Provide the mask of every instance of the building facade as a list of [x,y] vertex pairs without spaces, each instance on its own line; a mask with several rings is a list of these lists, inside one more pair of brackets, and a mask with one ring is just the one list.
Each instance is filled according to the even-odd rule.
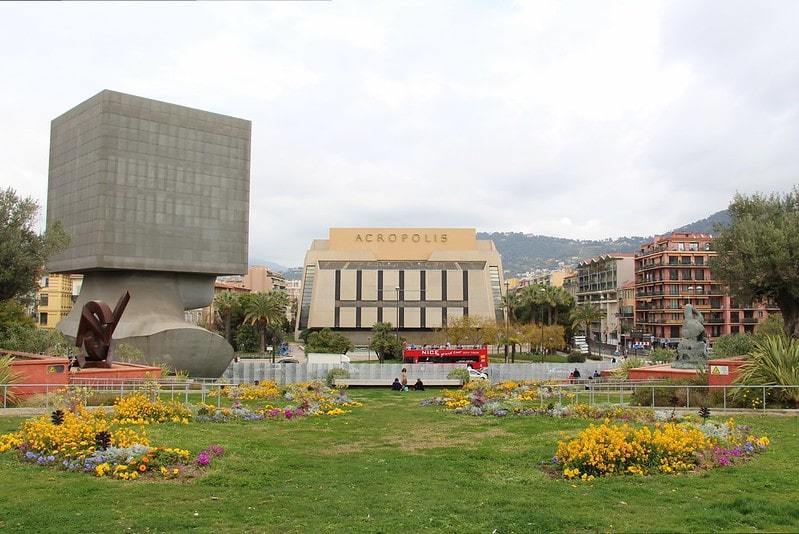
[[564,268],[558,270],[552,271],[531,277],[527,285],[542,285],[556,287],[564,287],[564,283],[566,278],[576,273],[570,268]]
[[502,321],[503,270],[500,256],[491,240],[477,240],[475,229],[421,228],[331,228],[327,240],[315,240],[305,257],[301,299],[296,326],[297,330],[331,328],[346,334],[357,343],[365,343],[373,325],[378,322],[390,322],[409,342],[424,343],[436,331],[446,327],[449,320],[466,315],[486,317]]
[[286,281],[284,275],[278,272],[269,270],[266,266],[250,266],[246,274],[243,278],[243,285],[248,288],[257,293],[269,292],[275,290],[286,291]]
[[636,254],[635,264],[636,286],[636,328],[650,341],[659,345],[675,347],[679,343],[684,306],[689,303],[703,314],[707,338],[711,340],[726,334],[748,332],[753,332],[755,326],[771,312],[779,311],[775,306],[762,303],[752,304],[739,303],[727,295],[724,286],[713,278],[708,260],[717,254],[712,249],[712,236],[708,234],[690,233],[673,233],[658,238],[642,246]]
[[619,296],[621,288],[627,283],[634,280],[634,259],[633,254],[621,253],[613,253],[582,261],[577,266],[577,282],[576,301],[577,305],[591,304],[598,307],[602,312],[602,319],[591,325],[591,339],[614,345],[619,344],[621,340],[621,324],[619,314]]
[[620,286],[618,296],[619,300],[618,305],[617,319],[619,324],[619,344],[624,347],[629,347],[633,342],[633,337],[632,335],[635,330],[635,307],[636,299],[635,280],[631,280]]
[[59,322],[67,315],[72,308],[74,302],[73,285],[79,285],[81,276],[77,275],[53,274],[45,274],[39,281],[39,289],[35,296],[35,309],[34,316],[37,326],[47,329],[54,329]]
[[574,298],[575,302],[577,302],[577,294],[579,286],[578,281],[578,276],[576,270],[570,274],[564,277],[563,284],[564,290],[568,293]]

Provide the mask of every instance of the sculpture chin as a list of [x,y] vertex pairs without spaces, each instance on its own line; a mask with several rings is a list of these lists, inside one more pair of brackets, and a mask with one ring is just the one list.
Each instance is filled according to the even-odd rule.
[[127,343],[143,351],[145,363],[157,364],[164,363],[176,370],[185,371],[191,376],[215,378],[221,376],[233,358],[233,348],[220,336],[184,321],[184,311],[209,305],[213,297],[214,275],[141,271],[115,271],[92,271],[85,274],[81,292],[71,311],[58,325],[58,329],[73,341],[77,333],[81,310],[86,303],[93,300],[114,302],[127,290],[130,294],[130,301],[114,333],[114,344]]

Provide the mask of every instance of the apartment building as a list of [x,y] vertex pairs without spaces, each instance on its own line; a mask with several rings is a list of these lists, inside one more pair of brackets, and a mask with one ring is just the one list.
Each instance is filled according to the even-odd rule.
[[577,305],[590,304],[597,306],[602,312],[602,319],[591,326],[591,339],[610,344],[619,344],[621,340],[621,329],[622,323],[619,316],[619,296],[622,287],[629,282],[634,280],[634,267],[635,259],[633,253],[612,253],[581,261],[577,266],[577,277],[576,299]]
[[717,254],[712,249],[712,235],[696,233],[672,233],[658,238],[642,246],[635,256],[635,284],[636,290],[635,321],[636,327],[648,341],[658,345],[675,347],[679,343],[684,305],[691,304],[703,314],[707,337],[711,340],[723,335],[741,332],[752,332],[756,324],[778,308],[766,303],[747,304],[738,302],[727,295],[721,283],[713,279],[708,260]]
[[47,329],[54,329],[59,322],[69,313],[77,296],[82,280],[82,275],[56,274],[45,274],[39,281],[40,290],[35,294],[35,319],[37,326]]

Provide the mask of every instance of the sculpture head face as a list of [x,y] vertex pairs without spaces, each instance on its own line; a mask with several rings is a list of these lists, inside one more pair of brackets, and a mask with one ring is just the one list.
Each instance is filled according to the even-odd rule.
[[216,277],[212,275],[180,273],[176,275],[176,285],[185,310],[190,310],[200,308],[207,306],[212,302],[214,294],[214,281]]

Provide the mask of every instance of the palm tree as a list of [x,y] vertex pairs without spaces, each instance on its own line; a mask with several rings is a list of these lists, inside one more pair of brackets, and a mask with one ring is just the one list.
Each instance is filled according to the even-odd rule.
[[[582,325],[585,331],[586,343],[588,343],[590,336],[590,327],[591,323],[600,321],[604,315],[602,311],[598,307],[591,304],[582,304],[574,309],[571,315],[571,320],[573,325]],[[589,346],[589,354],[590,352],[590,344]]]
[[530,323],[534,325],[536,317],[536,311],[544,309],[542,307],[546,305],[546,300],[544,296],[545,290],[544,286],[538,284],[522,287],[519,298],[521,306],[529,312],[530,316]]
[[[285,293],[278,291],[274,291],[267,293],[258,293],[253,295],[246,304],[244,321],[254,326],[259,330],[260,336],[260,349],[261,353],[265,352],[266,344],[267,330],[269,326],[278,322],[285,316],[286,308],[286,302]],[[272,353],[272,364],[275,360],[275,350]]]
[[513,322],[514,318],[515,310],[521,305],[519,295],[517,292],[510,292],[510,291],[502,296],[502,304],[507,312],[507,317],[509,322]]
[[556,305],[554,308],[554,317],[553,324],[558,324],[558,314],[562,306],[568,310],[574,308],[574,298],[570,293],[561,287],[555,287],[554,298]]
[[226,290],[216,295],[214,299],[214,304],[216,310],[223,322],[225,333],[225,339],[230,343],[232,343],[231,334],[231,319],[234,312],[240,304],[238,295],[228,290]]

